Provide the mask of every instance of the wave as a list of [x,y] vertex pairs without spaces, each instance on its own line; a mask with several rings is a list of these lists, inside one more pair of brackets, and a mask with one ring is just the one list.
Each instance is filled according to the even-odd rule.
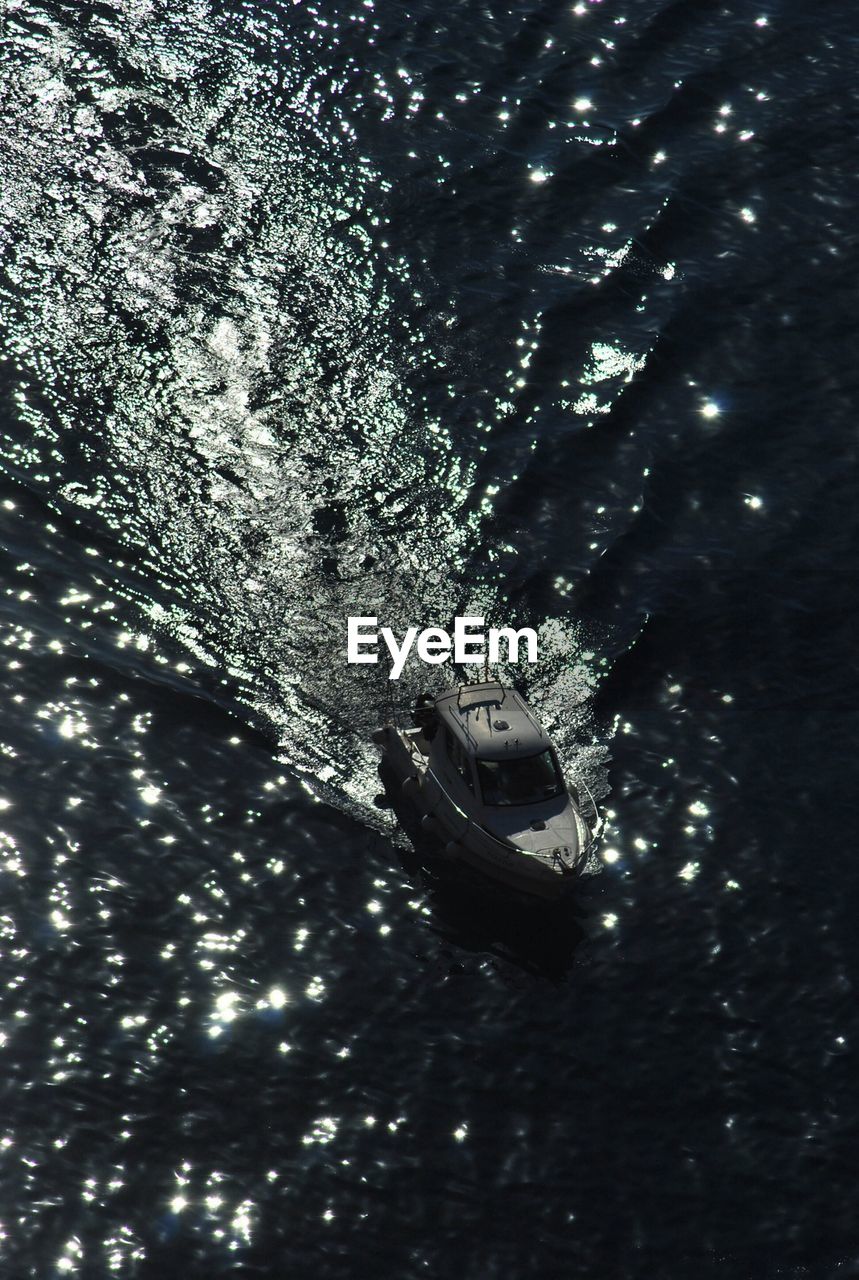
[[[367,736],[392,694],[384,669],[346,667],[344,622],[349,614],[375,614],[392,627],[447,625],[458,611],[501,618],[505,606],[491,573],[473,574],[473,548],[484,536],[492,505],[474,501],[475,458],[415,396],[403,371],[433,356],[416,316],[420,291],[407,262],[381,255],[386,181],[357,151],[311,42],[302,49],[274,9],[237,27],[199,3],[174,4],[169,15],[153,4],[130,1],[91,9],[49,4],[12,9],[3,65],[2,110],[7,124],[0,163],[1,311],[5,352],[14,365],[16,420],[3,426],[4,466],[30,487],[110,541],[115,559],[134,550],[142,570],[130,595],[148,622],[232,678],[250,715],[273,728],[282,757],[313,792],[374,823],[375,756]],[[594,746],[588,710],[596,672],[580,627],[547,618],[541,622],[545,659],[529,689],[569,758],[591,739],[589,786],[604,791],[603,749]],[[410,671],[395,691],[401,704],[427,682],[425,672]],[[414,315],[402,314],[404,296],[415,298]]]

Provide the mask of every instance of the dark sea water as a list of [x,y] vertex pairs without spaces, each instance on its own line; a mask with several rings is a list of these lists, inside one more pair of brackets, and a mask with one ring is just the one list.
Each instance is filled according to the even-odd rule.
[[[219,0],[3,0],[0,48],[0,585],[1,1277],[270,1277],[274,1280],[705,1280],[859,1276],[857,713],[859,15],[845,2],[658,0],[548,3]],[[372,800],[379,788],[370,733],[390,708],[384,669],[346,667],[345,617],[373,613],[390,626],[443,626],[464,612],[540,628],[541,663],[511,672],[555,734],[568,773],[597,796],[607,827],[572,907],[528,908],[441,873]],[[413,662],[395,689],[402,706],[428,679]]]

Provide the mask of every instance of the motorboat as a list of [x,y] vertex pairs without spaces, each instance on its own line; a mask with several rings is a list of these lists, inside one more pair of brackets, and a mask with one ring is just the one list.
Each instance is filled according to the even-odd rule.
[[568,893],[585,864],[596,836],[584,818],[577,788],[567,784],[550,737],[516,689],[495,680],[452,687],[438,695],[421,694],[412,710],[412,727],[402,728],[392,718],[372,735],[382,752],[381,770],[391,788],[415,805],[423,830],[438,841],[445,855],[459,859],[514,890],[552,900]]

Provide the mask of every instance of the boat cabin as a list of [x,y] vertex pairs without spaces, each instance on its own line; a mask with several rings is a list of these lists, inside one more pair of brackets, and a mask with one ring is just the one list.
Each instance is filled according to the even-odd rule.
[[477,803],[491,808],[539,804],[567,795],[566,785],[553,748],[545,731],[515,690],[494,681],[448,691],[434,700],[434,722],[425,733],[429,743],[429,764],[431,769],[452,784],[464,805]]

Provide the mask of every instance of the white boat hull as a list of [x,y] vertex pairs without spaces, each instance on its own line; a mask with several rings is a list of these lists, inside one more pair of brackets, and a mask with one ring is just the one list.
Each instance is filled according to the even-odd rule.
[[574,858],[563,858],[549,850],[536,853],[499,838],[474,821],[451,797],[441,781],[430,768],[425,743],[419,729],[403,730],[388,724],[373,736],[381,749],[393,783],[415,809],[426,834],[437,840],[446,856],[458,859],[513,890],[541,898],[555,900],[570,892],[586,859],[591,834],[581,815],[575,810],[578,844]]

